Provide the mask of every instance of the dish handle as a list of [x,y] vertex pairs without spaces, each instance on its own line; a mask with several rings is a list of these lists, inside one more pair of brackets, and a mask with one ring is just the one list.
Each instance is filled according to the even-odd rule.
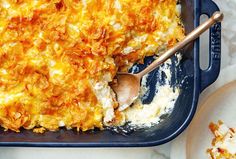
[[[218,76],[220,71],[221,59],[221,24],[222,23],[218,22],[210,28],[209,39],[209,67],[205,70],[200,70],[201,83],[200,87],[202,92],[207,86],[208,86],[214,82],[215,82]],[[215,11],[219,11],[219,9],[217,5],[211,0],[201,0],[201,14],[205,14],[210,17],[211,16],[212,16]]]

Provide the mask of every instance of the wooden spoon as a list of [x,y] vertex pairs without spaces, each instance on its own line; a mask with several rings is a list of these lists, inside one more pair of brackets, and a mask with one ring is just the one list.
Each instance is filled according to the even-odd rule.
[[163,63],[171,57],[179,50],[181,49],[192,41],[199,37],[202,33],[209,29],[212,25],[223,20],[223,13],[219,12],[215,12],[212,17],[211,17],[206,21],[195,29],[185,37],[182,41],[178,42],[175,46],[168,50],[163,54],[161,54],[158,58],[142,71],[136,74],[126,73],[122,73],[118,72],[116,76],[117,82],[117,83],[111,85],[112,88],[116,94],[118,103],[119,103],[119,108],[117,108],[121,111],[125,109],[130,106],[139,95],[141,78],[146,74],[152,71]]

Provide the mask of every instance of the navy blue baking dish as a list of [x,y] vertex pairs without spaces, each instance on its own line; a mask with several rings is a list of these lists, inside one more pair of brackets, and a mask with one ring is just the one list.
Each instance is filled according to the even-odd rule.
[[[172,85],[181,87],[181,92],[175,104],[174,111],[159,124],[150,128],[137,130],[129,133],[130,134],[119,133],[109,130],[100,131],[78,132],[71,130],[62,129],[56,132],[47,132],[43,134],[36,134],[31,131],[23,130],[19,133],[9,131],[5,132],[0,129],[0,146],[13,146],[36,147],[136,147],[153,146],[163,144],[173,139],[181,133],[188,125],[192,119],[196,109],[199,95],[205,88],[215,81],[218,76],[220,70],[221,46],[221,24],[217,23],[210,29],[209,40],[210,48],[209,50],[210,64],[207,70],[201,70],[199,66],[199,40],[197,40],[182,51],[183,57],[178,67],[175,66],[176,57],[172,57],[173,65],[171,68],[175,71],[172,71]],[[199,25],[199,17],[203,14],[210,16],[215,12],[219,10],[215,3],[210,0],[181,0],[182,10],[182,19],[187,33],[191,31],[195,27]],[[161,74],[159,79],[151,79],[149,83],[151,85],[157,82],[162,83],[163,78]],[[144,65],[138,65],[141,69],[153,59],[151,58],[147,58]],[[143,102],[149,102],[152,98],[151,96]],[[155,71],[152,73],[156,73],[159,71]]]

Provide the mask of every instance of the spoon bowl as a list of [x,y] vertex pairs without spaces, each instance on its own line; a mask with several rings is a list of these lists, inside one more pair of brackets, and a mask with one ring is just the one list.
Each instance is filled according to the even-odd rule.
[[117,73],[116,80],[117,80],[116,83],[111,84],[111,86],[113,90],[116,94],[116,97],[119,104],[119,106],[118,110],[121,111],[125,109],[131,105],[134,101],[138,97],[140,89],[140,78],[137,74],[123,73]]

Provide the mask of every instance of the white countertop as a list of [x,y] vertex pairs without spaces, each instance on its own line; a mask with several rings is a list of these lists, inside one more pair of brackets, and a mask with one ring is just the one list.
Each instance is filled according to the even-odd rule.
[[[170,157],[171,142],[168,143],[160,146],[148,148],[87,148],[4,148],[6,147],[0,148],[0,158],[9,159],[39,159],[37,158],[43,159],[50,158],[65,159],[66,157],[72,159],[76,159],[80,158],[87,159],[102,159],[106,158],[113,159],[122,159],[126,158],[133,159],[169,159]],[[222,32],[222,69],[230,65],[236,64],[236,11],[235,13],[236,5],[236,0],[214,0],[219,6],[223,12],[225,16],[222,26],[223,31]],[[208,53],[207,47],[208,43],[204,39],[208,40],[207,35],[208,34],[204,34],[202,39],[201,46],[202,50],[200,51],[203,53],[201,57],[201,61],[203,65],[207,64],[205,55]],[[175,159],[182,159],[177,156],[175,156]],[[180,139],[184,134],[184,133],[179,136]]]

